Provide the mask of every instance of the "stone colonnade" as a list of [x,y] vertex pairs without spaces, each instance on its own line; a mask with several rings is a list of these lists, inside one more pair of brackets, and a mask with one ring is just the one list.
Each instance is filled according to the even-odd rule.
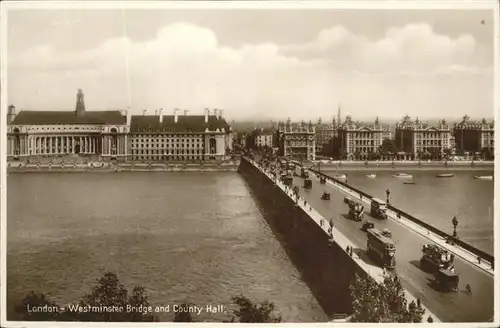
[[102,137],[98,136],[28,136],[28,144],[29,153],[24,155],[35,155],[58,154],[96,154],[101,153]]

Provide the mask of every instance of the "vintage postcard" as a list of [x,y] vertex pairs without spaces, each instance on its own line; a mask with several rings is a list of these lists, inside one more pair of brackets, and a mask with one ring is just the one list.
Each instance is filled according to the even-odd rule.
[[491,327],[499,326],[497,269],[499,214],[495,201],[495,162],[499,157],[495,133],[498,110],[498,1],[192,1],[87,1],[2,1],[1,6],[1,199],[1,327],[136,326],[140,323],[163,326],[175,323],[243,323],[290,324],[409,323]]

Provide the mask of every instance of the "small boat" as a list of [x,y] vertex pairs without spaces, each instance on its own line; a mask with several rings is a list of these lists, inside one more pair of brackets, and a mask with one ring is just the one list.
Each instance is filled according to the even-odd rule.
[[441,178],[447,178],[452,177],[455,175],[452,173],[444,173],[440,174],[437,174],[436,177]]
[[408,184],[413,185],[416,183],[412,180],[407,180],[409,181],[403,181],[403,184]]
[[347,176],[344,174],[340,174],[342,175],[336,175],[335,178],[338,179],[346,179]]
[[412,176],[411,174],[403,173],[398,173],[394,175],[393,176],[393,177],[398,178],[411,178]]
[[373,178],[371,179],[376,178],[376,174],[370,174],[366,176],[369,178]]
[[474,176],[474,179],[487,180],[493,180],[493,176]]

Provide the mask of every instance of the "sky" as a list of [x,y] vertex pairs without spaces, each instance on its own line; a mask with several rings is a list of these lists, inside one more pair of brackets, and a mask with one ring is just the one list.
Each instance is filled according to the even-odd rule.
[[353,119],[366,120],[378,116],[384,119],[397,119],[407,114],[413,118],[461,118],[465,113],[474,118],[493,118],[493,10],[388,10],[284,9],[79,9],[24,9],[7,11],[7,101],[19,110],[74,110],[77,89],[83,89],[87,110],[118,109],[130,108],[134,114],[141,114],[145,108],[152,115],[156,109],[163,108],[163,114],[172,114],[174,108],[187,109],[190,114],[202,114],[204,108],[224,109],[224,116],[232,120],[255,119],[332,120],[340,106],[342,116],[351,115]]

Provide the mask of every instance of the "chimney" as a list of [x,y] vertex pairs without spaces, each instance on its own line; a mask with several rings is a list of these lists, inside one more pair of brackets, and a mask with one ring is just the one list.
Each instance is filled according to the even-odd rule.
[[209,109],[207,108],[205,108],[205,123],[209,123],[208,122]]
[[223,110],[219,110],[219,116],[222,120],[223,116]]
[[188,110],[184,110],[184,116],[187,116],[187,113],[190,111]]
[[214,115],[217,119],[218,117],[218,112],[217,114],[218,110],[219,109],[214,109]]
[[161,109],[163,108],[159,109],[159,123],[161,124],[163,121],[163,115],[162,113],[163,109]]
[[143,116],[147,115],[146,114],[146,111],[148,110],[143,110]]
[[178,116],[177,112],[178,110],[176,107],[174,110],[174,123],[177,123],[178,121]]

